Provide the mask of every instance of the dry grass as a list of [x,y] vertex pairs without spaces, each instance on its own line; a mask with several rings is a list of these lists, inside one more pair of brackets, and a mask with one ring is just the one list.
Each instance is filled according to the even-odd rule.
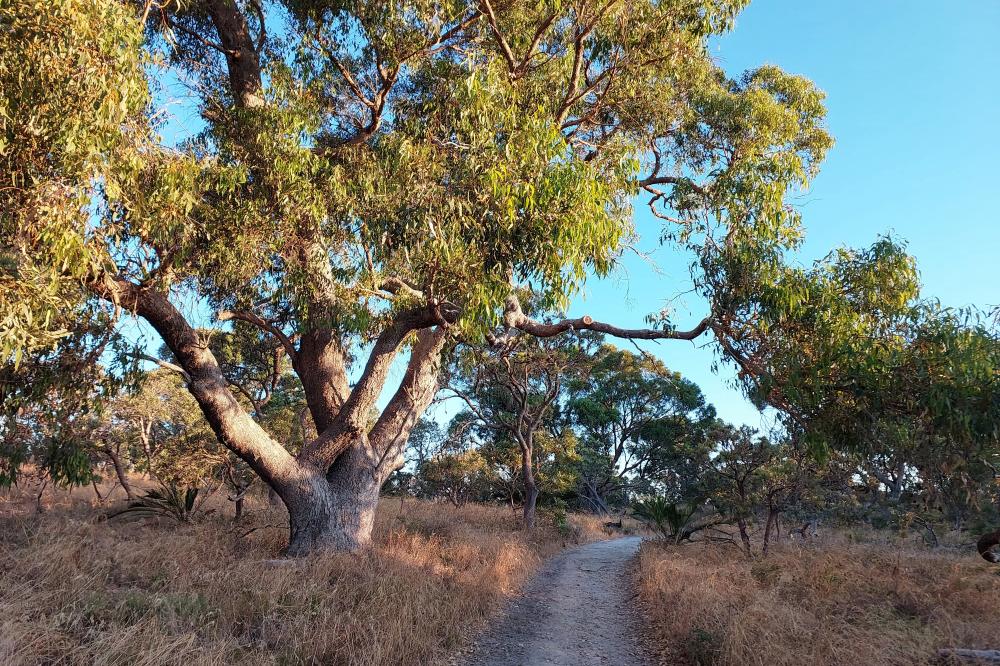
[[664,663],[746,665],[814,664],[868,666],[934,663],[936,650],[943,647],[1000,648],[1000,614],[996,613],[1000,590],[1000,570],[971,555],[906,546],[859,544],[833,538],[823,544],[785,544],[765,560],[747,561],[733,548],[704,544],[670,547],[648,542],[642,545],[637,576],[650,631],[662,650]]
[[232,511],[225,499],[214,500],[216,511],[191,525],[120,521],[100,522],[89,489],[57,494],[46,499],[49,509],[41,516],[34,511],[34,496],[17,492],[0,503],[0,664],[415,664],[436,662],[458,647],[534,571],[542,559],[569,544],[604,537],[598,520],[573,515],[561,530],[549,519],[530,535],[521,532],[510,509],[478,506],[461,507],[387,498],[380,509],[373,552],[357,556],[323,556],[274,567],[263,562],[278,556],[287,536],[282,528],[249,529],[283,523],[281,514],[259,499],[251,505],[251,515],[237,527],[221,513]]

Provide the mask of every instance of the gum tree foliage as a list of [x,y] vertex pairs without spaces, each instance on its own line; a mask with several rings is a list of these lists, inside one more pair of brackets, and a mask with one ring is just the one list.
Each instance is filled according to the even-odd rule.
[[750,396],[761,405],[775,406],[784,416],[786,428],[814,451],[827,452],[832,448],[850,452],[859,462],[859,474],[874,481],[889,504],[898,503],[905,490],[928,504],[940,506],[958,523],[975,501],[980,490],[989,487],[996,473],[1000,440],[1000,335],[978,311],[952,311],[920,299],[917,277],[912,261],[898,245],[885,238],[866,252],[839,251],[809,269],[787,269],[779,280],[787,285],[778,292],[799,294],[794,300],[763,307],[770,298],[765,294],[725,343],[746,370],[740,376]]
[[[161,336],[218,439],[276,491],[290,512],[290,554],[363,548],[369,541],[379,487],[401,462],[406,437],[435,393],[441,351],[450,335],[480,337],[500,323],[538,337],[587,328],[619,337],[690,340],[709,330],[722,342],[756,325],[742,314],[754,299],[748,275],[788,297],[796,292],[780,279],[781,256],[803,237],[798,214],[785,200],[812,177],[832,140],[823,128],[823,95],[808,80],[767,65],[732,79],[708,58],[707,39],[728,29],[746,0],[522,2],[439,0],[168,0],[130,3],[119,0],[3,0],[0,5],[0,150],[5,183],[0,192],[0,352],[7,373],[28,366],[27,357],[50,355],[95,312],[105,329],[125,315],[142,318]],[[540,323],[523,314],[517,292],[528,287],[545,306],[564,305],[588,275],[605,276],[634,237],[631,203],[639,192],[664,220],[663,240],[690,250],[695,286],[709,297],[710,310],[693,330],[678,330],[666,311],[650,318],[650,329],[625,330],[588,318]],[[230,386],[210,344],[181,304],[195,299],[220,321],[250,323],[282,345],[302,388],[317,435],[294,453],[258,423]],[[157,136],[156,83],[181,81],[205,129],[174,147]],[[373,422],[370,417],[395,359],[406,350],[403,380]],[[748,368],[739,345],[724,352]]]
[[577,380],[567,382],[569,395],[566,410],[580,438],[582,496],[598,510],[607,511],[606,501],[610,496],[628,492],[630,484],[639,492],[650,490],[649,483],[673,485],[696,478],[697,473],[685,468],[684,461],[695,449],[704,448],[706,428],[714,421],[714,409],[706,403],[698,386],[669,369],[658,359],[603,345],[589,361],[587,372]]

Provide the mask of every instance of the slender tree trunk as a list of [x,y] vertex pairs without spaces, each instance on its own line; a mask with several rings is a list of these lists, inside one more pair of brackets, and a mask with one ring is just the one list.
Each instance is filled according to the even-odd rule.
[[769,509],[763,537],[762,554],[765,558],[768,554],[772,527],[777,523],[777,516],[773,511]]
[[539,492],[534,474],[533,463],[533,445],[529,438],[521,442],[522,456],[522,469],[524,492],[523,519],[525,529],[533,529],[536,522],[536,505]]
[[745,554],[748,559],[752,557],[752,552],[751,543],[748,531],[748,527],[745,519],[739,518],[737,522],[744,551]]
[[518,434],[517,439],[521,452],[521,464],[523,495],[523,528],[528,529],[533,529],[536,522],[536,506],[538,494],[538,489],[534,474],[533,461],[533,442],[530,434],[526,437]]
[[147,478],[151,480],[153,476],[152,451],[151,453],[150,435],[153,422],[151,420],[147,423],[143,417],[139,417],[139,432],[144,454],[147,464]]
[[39,491],[36,497],[36,509],[37,513],[41,514],[45,512],[45,507],[42,502],[43,494],[46,488],[48,483],[48,479],[44,478]]
[[129,502],[135,499],[134,493],[130,485],[119,455],[111,446],[105,446],[103,451],[109,458],[112,462],[119,482],[125,491]]
[[899,461],[896,466],[892,480],[892,484],[890,487],[889,499],[892,504],[898,504],[900,501],[903,489],[905,478],[905,461]]

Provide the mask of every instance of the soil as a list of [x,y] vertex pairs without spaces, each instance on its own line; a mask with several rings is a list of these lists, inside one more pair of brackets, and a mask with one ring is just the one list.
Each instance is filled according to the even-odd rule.
[[469,666],[587,666],[591,665],[648,666],[654,662],[642,649],[633,601],[633,593],[626,567],[638,548],[641,537],[627,537],[588,544],[568,551],[547,562],[527,586],[522,596],[513,602],[502,619],[492,625],[478,640],[463,663]]

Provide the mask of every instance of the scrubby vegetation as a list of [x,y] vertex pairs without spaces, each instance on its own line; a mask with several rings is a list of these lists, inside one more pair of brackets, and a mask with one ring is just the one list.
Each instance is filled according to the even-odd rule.
[[940,663],[939,648],[995,648],[1000,626],[996,605],[1000,582],[995,566],[968,556],[969,549],[929,549],[921,542],[861,530],[825,535],[807,542],[784,540],[764,559],[745,559],[736,548],[707,542],[677,546],[646,542],[641,549],[637,578],[650,638],[660,650],[664,663],[683,665],[794,665],[803,664],[897,666]]
[[[263,497],[249,496],[246,519],[233,525],[224,497],[209,499],[190,523],[121,516],[104,522],[91,488],[43,493],[41,515],[36,511],[36,487],[26,487],[0,500],[0,651],[0,664],[31,666],[38,664],[325,664],[404,665],[441,660],[466,642],[504,599],[515,593],[543,559],[567,546],[609,536],[596,517],[541,515],[534,531],[521,531],[519,517],[508,508],[469,504],[460,507],[411,499],[383,502],[376,523],[374,548],[361,555],[332,555],[296,561],[276,560],[285,544],[284,516]],[[111,501],[124,499],[120,488]],[[138,488],[151,483],[135,479]]]

